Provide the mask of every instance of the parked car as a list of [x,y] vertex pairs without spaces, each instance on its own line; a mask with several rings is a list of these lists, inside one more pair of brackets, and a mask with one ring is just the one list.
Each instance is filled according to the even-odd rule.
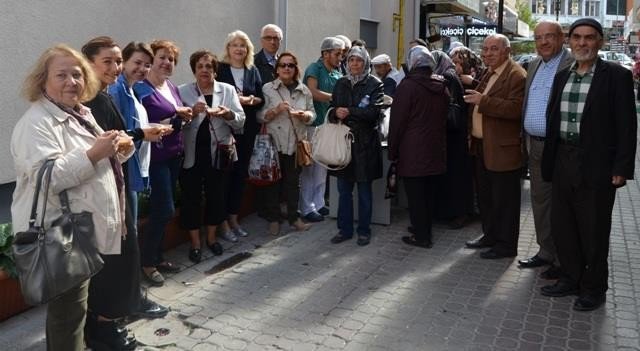
[[513,58],[518,64],[526,70],[527,69],[530,62],[537,57],[537,54],[532,53],[530,54],[524,54],[518,55]]
[[600,58],[604,60],[616,62],[620,64],[626,68],[632,70],[634,63],[632,59],[624,53],[620,53],[611,51],[599,51],[598,54]]

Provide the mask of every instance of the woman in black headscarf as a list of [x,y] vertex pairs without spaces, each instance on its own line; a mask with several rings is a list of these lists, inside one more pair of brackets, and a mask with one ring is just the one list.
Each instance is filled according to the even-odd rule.
[[467,106],[463,99],[464,90],[462,83],[457,75],[454,62],[443,51],[435,50],[431,52],[436,64],[434,73],[443,76],[450,95],[449,109],[447,119],[447,138],[446,142],[447,152],[447,171],[444,176],[440,178],[436,194],[436,209],[434,214],[435,218],[449,221],[449,227],[453,229],[461,228],[467,224],[473,211],[473,190],[471,162],[467,146]]

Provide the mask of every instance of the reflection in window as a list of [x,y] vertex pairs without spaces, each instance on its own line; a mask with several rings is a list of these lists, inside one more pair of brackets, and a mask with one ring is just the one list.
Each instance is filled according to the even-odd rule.
[[535,13],[538,14],[547,14],[546,1],[547,0],[537,0],[536,5]]
[[599,16],[600,2],[599,0],[585,0],[585,16],[591,16],[595,17]]
[[580,0],[571,0],[570,3],[569,11],[569,15],[573,15],[575,16],[580,15]]

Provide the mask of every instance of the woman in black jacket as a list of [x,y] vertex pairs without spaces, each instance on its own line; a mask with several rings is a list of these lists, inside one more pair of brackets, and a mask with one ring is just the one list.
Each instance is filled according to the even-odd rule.
[[447,157],[447,173],[437,181],[435,209],[434,217],[438,219],[447,220],[451,229],[459,229],[468,224],[473,213],[473,187],[471,158],[468,152],[467,131],[468,118],[467,105],[463,100],[464,89],[461,81],[456,72],[455,65],[448,55],[442,51],[435,50],[430,52],[434,58],[436,65],[434,73],[443,77],[450,94],[450,100],[447,121],[446,143]]
[[225,41],[223,58],[218,67],[216,80],[232,85],[236,90],[246,118],[243,127],[233,130],[233,136],[236,142],[238,161],[234,163],[229,180],[229,185],[227,189],[227,208],[228,220],[222,223],[222,239],[232,242],[238,242],[238,236],[245,237],[249,234],[241,227],[238,221],[238,214],[240,210],[250,158],[253,148],[254,141],[260,127],[255,116],[264,104],[262,89],[262,83],[259,71],[253,62],[254,54],[254,47],[247,34],[238,29],[228,34]]
[[357,183],[358,195],[358,222],[357,231],[358,237],[357,244],[363,246],[369,243],[371,235],[370,227],[372,212],[372,181],[382,177],[382,150],[377,126],[380,119],[383,96],[383,85],[380,80],[370,74],[370,58],[365,48],[356,46],[347,52],[347,75],[338,80],[334,88],[332,96],[332,104],[335,108],[330,111],[329,117],[332,122],[340,120],[350,128],[354,138],[351,163],[344,169],[330,173],[336,176],[339,195],[338,212],[338,225],[339,233],[331,239],[332,243],[336,244],[352,238],[353,234],[353,188]]

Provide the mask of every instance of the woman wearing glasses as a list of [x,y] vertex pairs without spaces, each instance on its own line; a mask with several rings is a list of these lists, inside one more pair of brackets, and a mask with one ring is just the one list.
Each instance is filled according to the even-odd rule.
[[287,219],[292,228],[298,231],[308,230],[310,225],[302,222],[297,211],[298,207],[300,174],[302,168],[296,165],[296,140],[306,137],[306,126],[311,124],[316,116],[313,106],[313,98],[310,91],[300,80],[300,73],[296,56],[289,52],[283,52],[276,61],[276,79],[262,87],[265,101],[265,105],[258,113],[257,118],[259,122],[266,123],[267,132],[273,136],[278,153],[282,174],[282,178],[278,183],[261,188],[262,196],[265,202],[264,216],[269,222],[269,234],[278,235],[280,231],[281,216],[279,203],[280,193],[279,188],[283,186],[287,207]]

